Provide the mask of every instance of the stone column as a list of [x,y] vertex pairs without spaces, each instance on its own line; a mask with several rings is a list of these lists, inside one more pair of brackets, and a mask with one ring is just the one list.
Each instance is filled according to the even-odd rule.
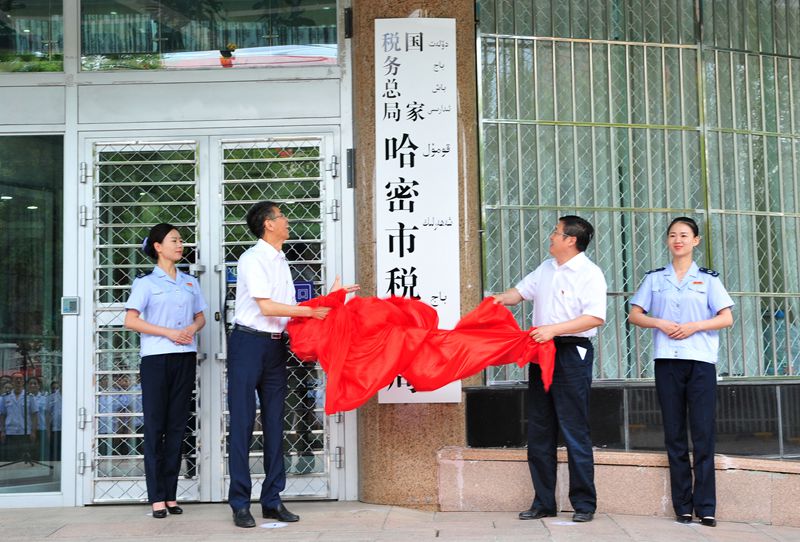
[[[480,218],[478,174],[475,14],[475,0],[353,0],[353,72],[356,173],[357,272],[363,295],[375,295],[374,167],[375,137],[374,114],[374,19],[382,18],[423,17],[457,19],[458,134],[460,191],[461,295],[462,312],[467,312],[477,306],[481,299],[480,244]],[[365,502],[410,506],[431,509],[438,509],[438,494],[436,453],[441,447],[465,444],[464,404],[378,404],[374,398],[358,410],[359,499]],[[482,383],[482,376],[478,375],[463,383],[474,385]]]

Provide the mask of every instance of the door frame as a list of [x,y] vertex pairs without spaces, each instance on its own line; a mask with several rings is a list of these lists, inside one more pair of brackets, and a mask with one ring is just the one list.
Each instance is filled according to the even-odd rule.
[[[84,343],[78,339],[82,334],[82,317],[77,315],[62,315],[62,379],[61,383],[62,403],[62,425],[60,490],[51,492],[0,493],[0,508],[21,508],[74,506],[79,501],[77,496],[80,490],[76,466],[77,456],[77,428],[76,409],[69,407],[78,403],[82,393],[78,372],[70,362],[81,357]],[[62,268],[62,296],[80,295],[80,284],[81,269],[77,263],[69,261],[70,246],[79,251],[80,238],[77,221],[70,219],[74,216],[70,211],[77,208],[77,192],[68,181],[69,176],[64,175],[62,206],[62,233],[63,251],[61,264]],[[53,126],[41,125],[14,126],[8,131],[0,130],[0,137],[54,135],[63,137],[63,171],[74,171],[76,151],[75,140],[60,130],[53,130]]]
[[[355,268],[353,189],[345,186],[343,161],[351,136],[349,127],[345,143],[340,124],[296,124],[284,123],[279,126],[266,125],[217,128],[148,129],[133,131],[83,131],[78,134],[77,153],[79,164],[86,163],[91,173],[94,161],[94,143],[114,141],[132,141],[151,142],[198,139],[199,192],[198,249],[205,272],[201,276],[202,291],[209,305],[207,318],[208,324],[200,334],[200,351],[206,356],[198,365],[198,373],[206,379],[198,397],[203,421],[198,438],[212,443],[223,437],[221,401],[213,399],[216,390],[220,390],[222,372],[209,367],[220,362],[214,355],[225,350],[219,323],[214,321],[214,313],[224,310],[217,289],[225,278],[202,280],[217,274],[214,269],[219,253],[222,207],[219,201],[221,181],[220,141],[259,137],[312,136],[323,138],[325,148],[324,165],[334,153],[340,162],[338,174],[335,179],[325,178],[332,187],[332,193],[326,196],[326,206],[332,198],[340,202],[339,221],[335,221],[326,213],[326,280],[329,284],[337,274],[350,281],[354,280]],[[89,421],[82,432],[75,423],[76,444],[71,449],[75,459],[70,463],[74,468],[82,451],[87,457],[86,470],[73,468],[71,479],[75,481],[75,502],[85,504],[93,504],[92,442],[94,431],[91,421],[94,413],[94,392],[92,381],[94,368],[93,271],[94,194],[92,180],[78,183],[76,208],[85,205],[91,215],[86,227],[75,226],[78,251],[78,291],[83,303],[75,335],[67,334],[65,320],[65,339],[73,335],[78,343],[75,409],[85,408]],[[357,420],[355,411],[341,415],[342,423],[333,424],[332,415],[329,433],[331,454],[337,445],[345,449],[343,469],[332,466],[329,473],[332,499],[357,500]],[[216,467],[198,469],[201,502],[226,500],[223,458],[217,450],[205,445],[197,462]],[[345,255],[342,247],[351,247]]]

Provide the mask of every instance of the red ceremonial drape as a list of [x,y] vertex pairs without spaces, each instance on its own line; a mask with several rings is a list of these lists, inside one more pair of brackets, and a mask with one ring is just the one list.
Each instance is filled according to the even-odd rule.
[[472,375],[491,365],[538,363],[541,367],[544,386],[547,391],[552,381],[555,347],[552,341],[539,344],[520,328],[510,311],[490,298],[462,318],[453,330],[438,330],[438,316],[433,308],[417,300],[397,297],[382,299],[371,297],[357,297],[344,304],[346,291],[341,290],[301,303],[312,307],[323,306],[332,308],[325,319],[293,318],[287,326],[292,351],[303,361],[319,361],[327,376],[325,411],[329,414],[353,409],[363,404],[379,390],[389,385],[397,375],[401,375],[418,391],[430,391]]

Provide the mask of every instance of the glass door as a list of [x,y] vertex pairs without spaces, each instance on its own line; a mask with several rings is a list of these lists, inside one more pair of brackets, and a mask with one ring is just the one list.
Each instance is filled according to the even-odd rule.
[[[276,200],[292,222],[292,238],[284,245],[295,279],[320,292],[333,278],[326,276],[326,255],[332,253],[337,235],[334,162],[328,154],[333,147],[333,134],[267,137],[203,136],[165,140],[88,140],[85,145],[91,189],[91,205],[82,214],[91,249],[91,325],[95,356],[85,372],[90,393],[86,394],[86,434],[84,441],[84,501],[88,503],[146,501],[142,449],[142,418],[138,368],[138,335],[123,329],[124,303],[136,273],[149,272],[153,265],[139,248],[151,225],[163,221],[177,225],[185,241],[184,270],[197,276],[209,306],[206,327],[200,334],[197,377],[192,412],[185,436],[178,501],[223,501],[227,496],[227,409],[225,372],[226,332],[232,320],[237,258],[254,242],[243,221],[248,206],[262,199]],[[285,465],[288,475],[285,498],[336,498],[340,473],[336,470],[338,442],[344,428],[322,412],[324,376],[316,365],[289,360],[290,379],[285,422]],[[263,473],[260,428],[256,425],[251,450],[251,469],[257,498]]]
[[[0,297],[5,301],[0,307],[0,503],[7,499],[9,506],[32,502],[46,506],[62,502],[59,494],[69,492],[71,481],[62,486],[62,471],[71,476],[71,464],[62,464],[62,392],[63,376],[62,353],[65,349],[63,330],[59,305],[63,290],[63,137],[54,135],[7,136],[0,139],[0,244],[3,254],[3,263],[0,267]],[[21,494],[37,494],[28,499]]]

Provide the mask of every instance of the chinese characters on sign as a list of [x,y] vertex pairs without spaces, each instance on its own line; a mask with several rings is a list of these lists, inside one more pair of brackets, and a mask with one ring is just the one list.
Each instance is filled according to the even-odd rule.
[[[410,18],[406,19],[379,19],[375,21],[375,91],[376,157],[375,191],[376,207],[377,292],[380,297],[400,296],[420,299],[437,310],[441,328],[453,328],[460,316],[457,109],[455,19]],[[402,378],[398,377],[389,388],[379,392],[379,402],[460,402],[460,381],[433,392],[415,393]]]

